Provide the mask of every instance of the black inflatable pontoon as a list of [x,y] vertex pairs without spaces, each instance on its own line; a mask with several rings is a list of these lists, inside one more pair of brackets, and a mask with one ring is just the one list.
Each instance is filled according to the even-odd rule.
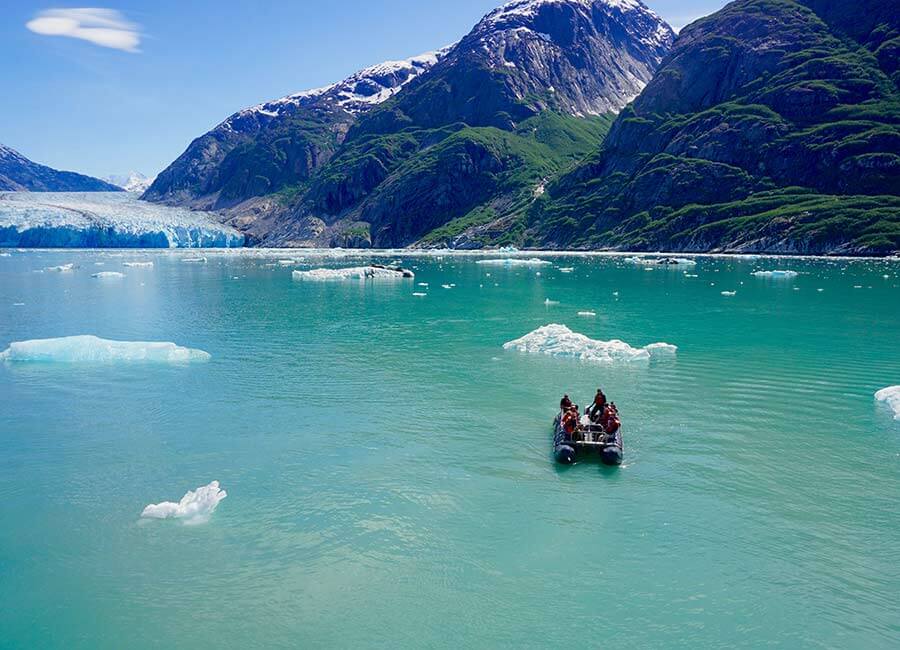
[[596,456],[604,465],[617,466],[622,464],[624,457],[624,449],[621,428],[614,434],[607,434],[600,425],[594,424],[582,425],[576,432],[571,435],[566,432],[562,425],[563,411],[559,411],[554,421],[554,456],[558,463],[565,464],[572,464],[591,456]]

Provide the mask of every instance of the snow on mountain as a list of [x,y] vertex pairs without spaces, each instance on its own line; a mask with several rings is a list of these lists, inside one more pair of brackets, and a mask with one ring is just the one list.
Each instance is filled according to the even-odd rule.
[[313,105],[339,107],[351,114],[356,115],[390,98],[411,81],[434,66],[450,48],[444,48],[404,60],[388,61],[360,70],[340,82],[316,89],[306,90],[275,100],[247,108],[228,118],[220,127],[235,128],[237,121],[250,116],[269,118],[277,118],[294,109]]
[[143,193],[152,183],[156,177],[151,178],[139,172],[133,171],[126,175],[110,175],[103,180],[123,189],[128,192],[137,193]]

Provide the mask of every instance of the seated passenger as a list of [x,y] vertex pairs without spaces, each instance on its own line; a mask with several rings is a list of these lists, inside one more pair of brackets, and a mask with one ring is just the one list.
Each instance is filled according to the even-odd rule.
[[566,393],[560,401],[560,409],[565,411],[569,409],[573,405],[568,395]]

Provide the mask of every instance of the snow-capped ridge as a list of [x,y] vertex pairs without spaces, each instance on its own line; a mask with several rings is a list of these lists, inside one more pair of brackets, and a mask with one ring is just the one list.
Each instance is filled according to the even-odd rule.
[[363,69],[336,83],[318,88],[303,91],[247,108],[229,117],[221,126],[232,129],[238,117],[261,116],[265,118],[278,118],[283,112],[314,105],[338,107],[352,114],[358,114],[389,99],[411,81],[433,67],[450,49],[453,45],[403,60],[386,61]]

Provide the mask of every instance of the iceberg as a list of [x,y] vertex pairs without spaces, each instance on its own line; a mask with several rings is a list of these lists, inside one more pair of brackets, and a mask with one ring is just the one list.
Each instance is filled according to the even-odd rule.
[[536,258],[531,258],[527,259],[521,258],[504,258],[502,259],[491,259],[479,260],[475,263],[479,265],[492,266],[517,267],[539,267],[552,265],[552,262],[547,261]]
[[74,270],[74,263],[63,264],[63,265],[48,267],[43,270],[50,272],[70,272]]
[[414,278],[414,274],[410,271],[403,271],[377,266],[367,266],[336,269],[323,268],[304,271],[292,271],[293,280],[326,281],[356,279],[374,279],[381,280],[385,279],[392,280],[408,278]]
[[181,519],[187,525],[194,525],[207,522],[222,500],[227,497],[227,491],[220,489],[219,481],[212,481],[209,485],[198,488],[194,491],[188,491],[178,503],[172,502],[165,502],[147,505],[141,513],[141,518],[162,519]]
[[207,361],[212,357],[207,352],[179,346],[169,342],[116,341],[104,339],[89,335],[24,341],[11,343],[9,348],[0,353],[0,361],[17,362],[95,363],[126,362],[182,363],[200,361]]
[[67,192],[2,192],[0,196],[0,247],[32,248],[36,247],[59,248],[201,248],[243,247],[245,237],[236,230],[218,223],[215,216],[210,213],[147,203],[126,192],[103,192],[89,193]]
[[875,394],[875,399],[888,405],[894,413],[894,419],[900,421],[900,385],[882,389]]
[[790,270],[770,270],[764,271],[755,271],[752,275],[762,278],[793,278],[799,276],[798,272]]
[[582,334],[574,332],[565,325],[551,324],[540,328],[520,338],[504,344],[504,349],[531,354],[539,354],[556,357],[567,357],[589,362],[604,363],[621,363],[642,362],[675,355],[678,347],[665,343],[654,343],[637,349],[620,340],[603,341],[592,339]]

